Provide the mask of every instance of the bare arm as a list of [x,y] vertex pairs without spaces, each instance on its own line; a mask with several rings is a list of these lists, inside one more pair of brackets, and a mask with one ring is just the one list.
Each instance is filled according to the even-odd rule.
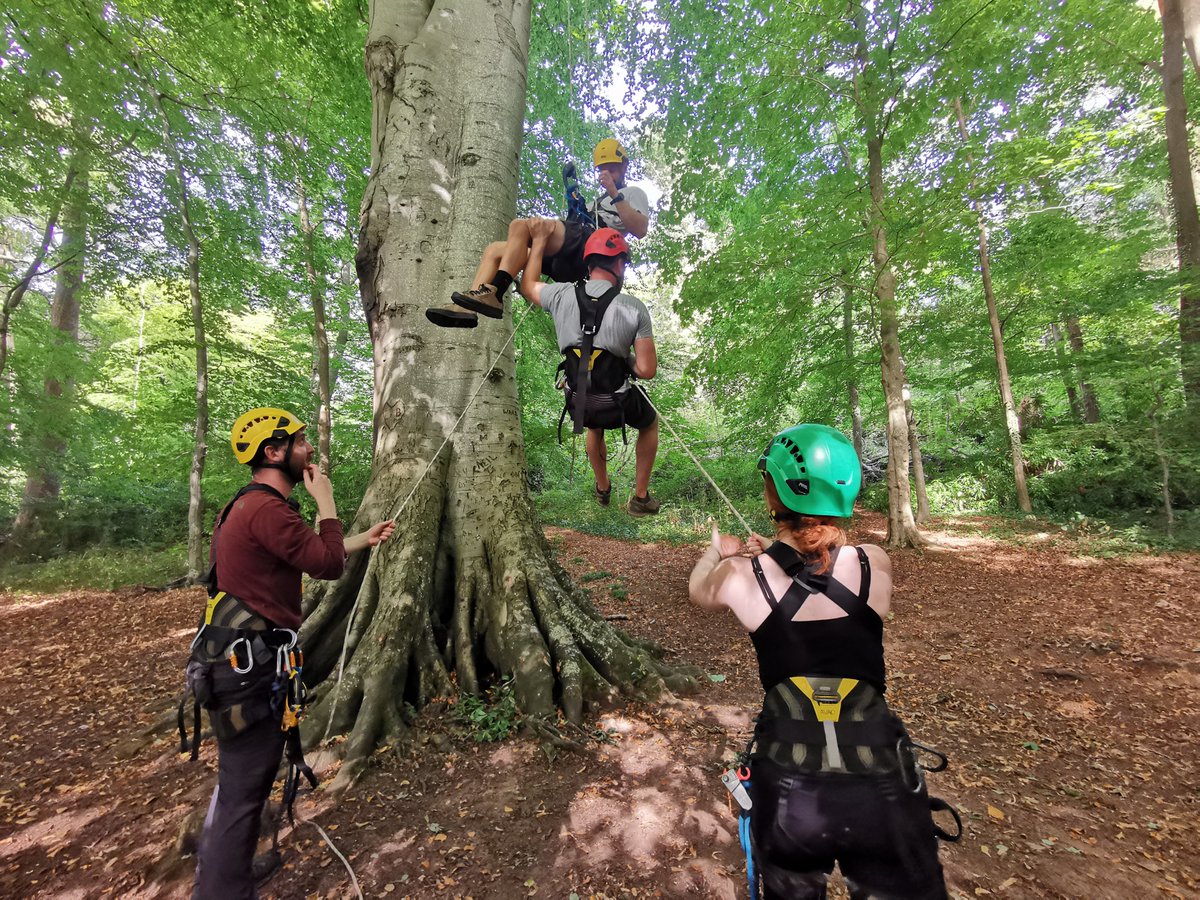
[[545,285],[541,281],[544,252],[555,223],[549,220],[535,220],[531,226],[531,242],[530,253],[523,269],[520,285],[520,292],[528,301],[536,306],[541,307],[541,296]]
[[704,609],[717,609],[727,605],[722,598],[722,588],[735,573],[736,566],[731,560],[741,552],[741,543],[734,537],[720,534],[714,521],[710,546],[697,562],[689,578],[689,600]]
[[387,520],[376,524],[366,531],[344,538],[344,544],[345,554],[347,555],[369,547],[373,547],[388,540],[395,528],[395,520]]
[[615,202],[615,208],[620,215],[622,221],[629,233],[638,238],[644,238],[648,231],[649,217],[632,206],[628,200],[623,199]]
[[657,369],[657,358],[655,344],[653,338],[636,339],[633,346],[634,354],[632,361],[632,367],[635,375],[639,378],[650,379],[655,376]]

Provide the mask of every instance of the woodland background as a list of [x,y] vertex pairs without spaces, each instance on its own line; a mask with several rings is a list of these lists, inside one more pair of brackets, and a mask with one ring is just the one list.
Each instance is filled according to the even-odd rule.
[[[1200,253],[1189,157],[1200,87],[1184,36],[1194,23],[1170,2],[1166,19],[1147,3],[881,2],[861,7],[879,40],[863,50],[887,77],[863,87],[834,32],[845,3],[552,0],[534,5],[518,215],[561,213],[560,166],[575,159],[586,172],[594,142],[615,133],[635,156],[631,178],[661,197],[648,239],[636,243],[630,289],[651,307],[662,363],[650,390],[662,413],[744,512],[760,508],[752,457],[777,428],[805,419],[857,432],[869,478],[862,503],[886,510],[887,409],[880,379],[880,310],[868,217],[871,141],[883,146],[881,176],[900,337],[929,514],[984,514],[999,534],[1022,512],[1014,479],[1010,430],[1018,435],[1033,515],[1092,540],[1097,552],[1194,547],[1200,540],[1199,330],[1189,254]],[[225,449],[232,420],[252,405],[286,406],[330,436],[322,455],[346,517],[370,478],[373,358],[354,271],[359,212],[368,167],[371,106],[362,57],[368,11],[357,2],[11,2],[0,19],[0,346],[0,532],[4,534],[2,584],[164,582],[193,569],[202,534],[246,473]],[[617,536],[693,540],[720,500],[665,430],[653,490],[666,502],[663,516],[637,522],[592,503],[583,446],[555,439],[559,410],[551,323],[518,300],[516,344],[529,482],[545,522]],[[1006,421],[981,271],[981,230],[1012,391],[1013,428]],[[618,485],[632,483],[631,454],[610,434]],[[879,99],[883,133],[867,133],[866,96]]]

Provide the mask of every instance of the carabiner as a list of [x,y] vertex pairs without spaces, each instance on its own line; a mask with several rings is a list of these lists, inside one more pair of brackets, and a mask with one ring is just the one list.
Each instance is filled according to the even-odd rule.
[[[227,652],[232,667],[235,672],[239,674],[245,674],[250,672],[254,667],[253,649],[248,638],[242,637],[234,640],[228,647]],[[236,648],[239,643],[245,643],[248,662],[245,668],[239,668]]]

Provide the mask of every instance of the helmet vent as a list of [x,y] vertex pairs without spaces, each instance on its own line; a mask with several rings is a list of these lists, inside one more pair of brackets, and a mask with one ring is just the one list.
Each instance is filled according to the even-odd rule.
[[843,479],[838,479],[836,483],[839,485],[846,485],[847,481]]

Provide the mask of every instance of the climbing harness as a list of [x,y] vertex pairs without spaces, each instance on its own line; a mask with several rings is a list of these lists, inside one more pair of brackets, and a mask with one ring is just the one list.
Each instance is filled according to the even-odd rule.
[[557,371],[556,387],[565,391],[565,400],[558,427],[558,439],[562,441],[562,426],[569,412],[572,418],[574,435],[582,434],[599,413],[615,409],[619,415],[623,439],[627,442],[624,413],[616,393],[628,380],[630,374],[627,360],[607,350],[594,348],[594,341],[609,307],[621,289],[615,284],[596,299],[587,294],[583,282],[575,285],[581,335],[580,347],[567,347]]
[[596,230],[596,223],[579,189],[576,166],[574,162],[569,162],[562,168],[562,176],[565,188],[567,204],[567,212],[565,221],[579,223],[586,229],[592,231]]

